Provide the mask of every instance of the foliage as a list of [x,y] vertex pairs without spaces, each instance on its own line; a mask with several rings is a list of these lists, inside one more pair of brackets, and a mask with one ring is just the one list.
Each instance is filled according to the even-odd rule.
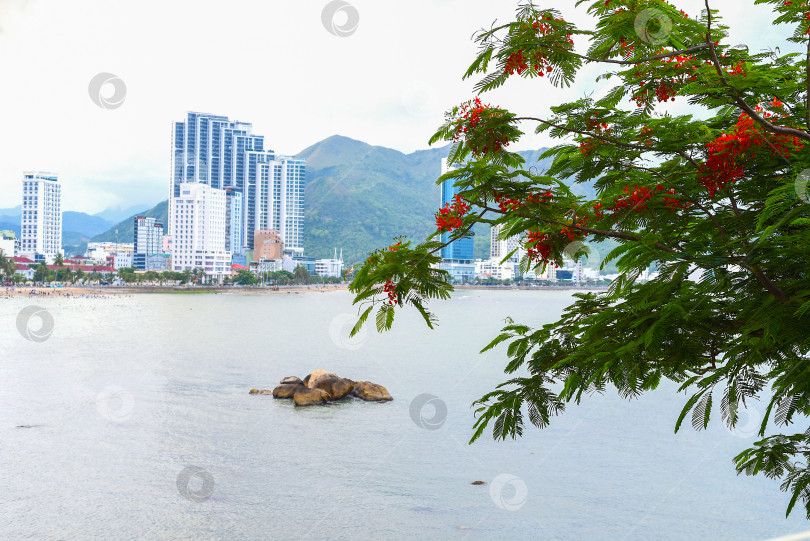
[[[457,212],[462,220],[436,223],[458,239],[477,223],[500,224],[507,235],[520,235],[526,251],[523,268],[560,264],[563,254],[579,256],[589,251],[584,243],[611,240],[618,244],[603,260],[615,263],[620,275],[604,293],[579,293],[557,322],[537,328],[510,320],[484,351],[508,342],[506,371],[512,377],[476,402],[475,441],[489,426],[497,439],[521,436],[527,420],[541,429],[570,404],[611,388],[627,399],[657,388],[662,380],[676,381],[688,398],[674,429],[678,430],[688,416],[694,429],[704,429],[716,413],[731,430],[738,424],[739,409],[758,399],[765,400],[761,439],[735,459],[738,473],[778,478],[791,497],[787,513],[800,501],[810,518],[810,430],[804,431],[810,411],[810,278],[810,206],[805,201],[810,154],[803,149],[810,139],[808,10],[807,3],[757,0],[756,4],[770,4],[790,30],[784,42],[761,54],[728,43],[717,12],[709,8],[694,19],[662,0],[579,0],[598,21],[593,29],[579,29],[556,10],[521,3],[514,21],[482,30],[475,36],[480,50],[464,77],[481,76],[475,88],[482,93],[501,86],[514,77],[533,78],[561,87],[569,84],[582,67],[602,66],[596,94],[550,107],[550,117],[525,116],[476,100],[452,109],[432,141],[454,141],[449,160],[460,167],[439,179],[453,181],[472,212]],[[426,284],[445,294],[428,264],[403,270],[398,264],[421,256],[430,242],[412,249],[404,241],[393,262],[378,251],[359,270],[351,287],[357,301],[386,304],[389,280],[394,282],[397,301]],[[550,168],[539,172],[507,147],[518,140],[527,124],[562,142],[542,155],[554,160]],[[562,179],[594,184],[594,196],[578,196]],[[660,276],[641,284],[635,278],[652,264]],[[803,425],[796,434],[764,435],[795,423]],[[399,301],[386,307],[382,329],[388,329]],[[667,104],[678,100],[691,114],[674,115]],[[589,41],[587,52],[579,54],[569,41]]]
[[235,284],[242,285],[253,285],[257,283],[257,279],[255,275],[251,272],[247,270],[240,270],[233,280]]

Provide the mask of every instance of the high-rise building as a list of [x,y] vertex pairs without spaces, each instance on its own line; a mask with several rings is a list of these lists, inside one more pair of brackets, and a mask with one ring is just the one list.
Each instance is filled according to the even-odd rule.
[[[468,282],[475,278],[475,264],[473,260],[473,240],[472,235],[455,240],[441,249],[442,262],[438,267],[448,272],[452,281]],[[441,185],[441,206],[452,203],[453,199],[458,193],[458,188],[453,185],[453,181],[446,180]],[[443,158],[441,162],[441,175],[445,174],[452,169],[448,167],[447,159]],[[451,234],[445,231],[440,237],[443,243],[448,241]]]
[[136,216],[134,219],[134,238],[133,265],[136,269],[143,270],[155,270],[148,268],[148,256],[162,253],[163,237],[164,230],[162,222],[152,217]]
[[219,281],[230,274],[231,253],[226,250],[226,192],[203,183],[190,182],[179,184],[179,195],[171,199],[170,213],[172,226],[172,251],[171,258],[172,270],[177,271],[203,269],[207,275]]
[[234,255],[241,255],[243,251],[242,221],[243,217],[242,193],[235,187],[225,188],[226,196],[226,249]]
[[21,220],[21,254],[38,261],[52,262],[56,255],[62,253],[61,243],[62,237],[61,188],[58,176],[52,173],[28,171],[23,173],[23,194]]
[[[230,251],[238,255],[253,248],[253,232],[259,229],[274,229],[278,231],[288,249],[297,254],[303,254],[303,203],[305,180],[305,161],[278,155],[265,147],[263,136],[252,134],[252,123],[228,120],[225,116],[188,112],[185,121],[173,122],[172,137],[172,175],[170,195],[178,198],[180,183],[195,182],[241,194],[241,204],[233,200],[228,206],[234,211],[237,204],[241,207],[241,220],[226,219],[227,237]],[[240,243],[238,247],[231,244],[238,239]],[[232,231],[237,223],[239,231]],[[231,212],[229,219],[236,214]]]
[[514,263],[519,263],[523,252],[520,248],[519,237],[515,236],[504,239],[499,238],[502,230],[502,224],[491,226],[491,235],[490,258],[494,260],[500,261],[517,249],[517,251],[511,255],[507,261]]
[[[469,236],[454,241],[441,250],[441,256],[443,260],[464,264],[473,264],[473,238]],[[448,204],[452,204],[454,198],[458,193],[458,188],[454,186],[452,181],[448,180],[441,183],[441,208]],[[447,159],[443,158],[441,164],[441,174],[444,175],[452,169],[447,165]],[[444,232],[441,237],[443,243],[447,241],[452,233]]]

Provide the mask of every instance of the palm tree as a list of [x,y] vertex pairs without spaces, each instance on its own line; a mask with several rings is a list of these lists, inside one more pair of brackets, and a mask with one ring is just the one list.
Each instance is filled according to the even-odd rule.
[[57,253],[54,260],[54,265],[55,265],[60,267],[64,265],[64,259],[62,254],[61,253]]

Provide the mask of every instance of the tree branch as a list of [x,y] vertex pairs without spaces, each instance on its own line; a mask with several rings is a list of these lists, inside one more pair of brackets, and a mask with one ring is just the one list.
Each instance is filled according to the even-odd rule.
[[737,91],[730,86],[726,79],[711,37],[711,25],[712,23],[711,10],[709,6],[709,0],[705,0],[705,3],[708,15],[706,40],[709,50],[712,62],[723,86],[728,89],[733,100],[748,116],[765,128],[769,132],[782,135],[798,137],[805,140],[810,141],[810,133],[795,129],[778,126],[771,123],[761,116],[749,105],[742,99]]

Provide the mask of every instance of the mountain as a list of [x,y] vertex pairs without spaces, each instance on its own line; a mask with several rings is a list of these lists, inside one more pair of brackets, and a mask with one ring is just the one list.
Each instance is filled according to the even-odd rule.
[[62,215],[62,223],[63,231],[70,231],[89,236],[95,235],[103,232],[107,230],[112,226],[114,222],[106,220],[96,215],[90,215],[80,212],[68,211],[64,211]]
[[[168,219],[168,200],[164,200],[145,212],[137,212],[114,225],[105,232],[93,236],[90,240],[96,242],[113,242],[117,240],[123,243],[130,243],[134,242],[134,216],[140,216],[153,217],[162,221],[166,226]],[[117,239],[116,238],[116,229],[117,231]]]
[[147,205],[138,205],[125,209],[108,209],[93,215],[113,224],[120,222],[134,216],[143,214],[148,207]]
[[113,225],[104,231],[96,234],[76,245],[72,253],[80,254],[86,252],[87,242],[113,242],[130,243],[134,242],[134,216],[141,216],[154,217],[163,221],[164,225],[167,224],[168,216],[168,200],[159,203],[152,208],[144,212],[135,212],[130,216]]
[[[372,145],[346,137],[335,135],[307,148],[295,157],[307,159],[307,183],[305,199],[306,210],[304,243],[305,253],[316,258],[331,257],[335,247],[342,248],[346,263],[361,261],[368,252],[389,245],[395,235],[405,234],[418,242],[435,230],[434,214],[440,206],[440,191],[435,182],[440,175],[441,159],[449,155],[450,145],[406,154],[392,149]],[[476,258],[489,258],[489,227],[482,224],[475,229],[474,250]],[[544,149],[519,153],[531,164],[535,164]],[[540,163],[538,167],[543,168],[548,164]]]

